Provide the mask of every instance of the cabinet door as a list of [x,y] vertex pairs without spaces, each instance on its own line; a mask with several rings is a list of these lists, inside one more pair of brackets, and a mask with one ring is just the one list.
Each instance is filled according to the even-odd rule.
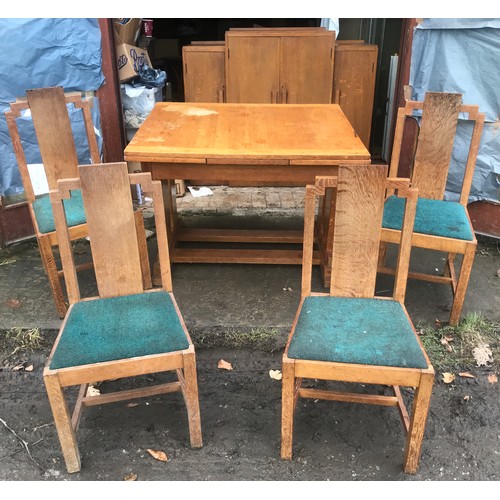
[[339,104],[348,119],[365,146],[369,148],[371,131],[378,49],[377,45],[369,45],[357,43],[351,44],[345,42],[336,46],[333,93],[333,102]]
[[226,32],[226,87],[227,103],[267,103],[278,102],[279,80],[279,56],[280,38],[272,36],[241,36],[241,32],[236,33]]
[[334,32],[328,32],[322,33],[318,32],[317,36],[282,36],[281,41],[280,86],[281,103],[298,104],[331,104],[334,61]]
[[224,87],[225,83],[224,60],[225,55],[224,46],[184,46],[183,51],[184,100],[187,102],[224,102]]

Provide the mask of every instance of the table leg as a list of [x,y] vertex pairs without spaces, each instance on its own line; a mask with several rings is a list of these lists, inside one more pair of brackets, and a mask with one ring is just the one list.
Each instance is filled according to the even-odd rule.
[[174,249],[175,244],[175,240],[174,238],[176,234],[178,226],[178,220],[176,198],[175,181],[171,180],[162,180],[162,185],[165,213],[165,217],[167,228],[167,233],[170,251]]
[[325,193],[320,203],[318,215],[317,235],[318,245],[320,250],[321,264],[320,264],[324,287],[329,287],[331,279],[332,250],[333,246],[333,240],[334,222],[336,198],[336,189],[326,188]]
[[[180,224],[177,212],[176,193],[175,180],[162,180],[162,187],[164,204],[167,235],[170,254],[172,256],[175,248],[179,226]],[[161,286],[161,275],[158,254],[154,263],[152,281],[154,286]]]

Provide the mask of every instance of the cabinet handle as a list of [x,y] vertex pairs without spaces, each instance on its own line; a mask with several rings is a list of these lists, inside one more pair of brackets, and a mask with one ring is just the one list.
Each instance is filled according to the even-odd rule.
[[286,104],[287,102],[287,91],[285,87],[282,87],[281,90],[281,102],[282,104]]
[[278,92],[274,90],[272,90],[271,93],[271,103],[275,104],[278,103]]
[[224,103],[224,88],[220,88],[218,91],[218,102],[220,103]]
[[335,90],[335,98],[334,96],[335,100],[334,103],[341,105],[340,104],[341,93],[340,90]]

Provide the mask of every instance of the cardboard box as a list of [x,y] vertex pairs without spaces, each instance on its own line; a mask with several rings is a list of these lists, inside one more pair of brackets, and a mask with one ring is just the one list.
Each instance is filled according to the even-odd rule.
[[123,43],[123,44],[116,46],[116,52],[118,72],[119,78],[121,83],[125,82],[138,75],[138,70],[141,64],[145,63],[152,68],[152,65],[148,53],[146,49]]
[[115,45],[117,46],[122,44],[135,45],[140,32],[142,20],[141,18],[115,18],[113,22],[114,29]]

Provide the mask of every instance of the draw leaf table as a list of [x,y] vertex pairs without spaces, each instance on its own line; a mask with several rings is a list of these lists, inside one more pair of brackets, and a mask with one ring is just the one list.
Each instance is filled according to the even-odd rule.
[[[163,182],[171,260],[177,263],[302,264],[302,250],[266,248],[210,248],[210,243],[269,244],[301,244],[303,239],[302,231],[246,229],[185,228],[177,215],[175,196],[175,179],[203,179],[210,181],[221,179],[258,185],[262,182],[291,182],[305,185],[314,183],[316,176],[336,175],[338,165],[348,163],[369,164],[371,156],[337,104],[266,104],[159,102],[155,106],[125,150],[125,161],[140,162],[142,171],[151,172],[152,178]],[[314,264],[321,265],[325,287],[329,282],[331,255],[328,239],[333,226],[329,208],[334,201],[332,190],[328,190],[319,208],[316,232],[317,248],[314,254]],[[197,242],[207,247],[185,248],[180,242]]]

